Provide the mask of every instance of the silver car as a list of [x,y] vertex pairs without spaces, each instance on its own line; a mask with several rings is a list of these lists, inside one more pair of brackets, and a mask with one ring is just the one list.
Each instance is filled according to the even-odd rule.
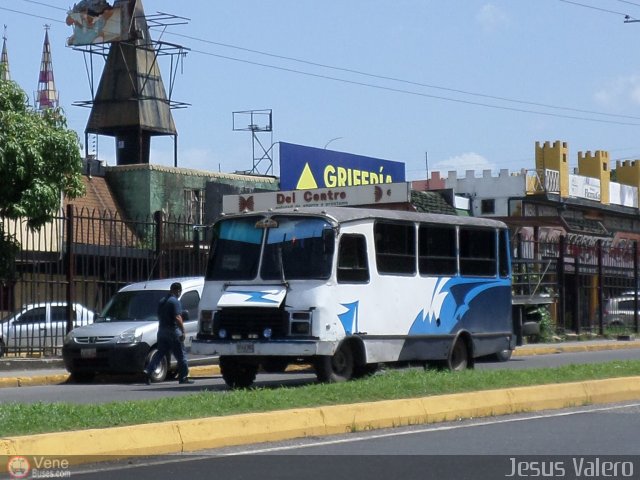
[[[67,302],[43,302],[23,306],[19,311],[7,317],[0,321],[0,357],[7,353],[25,354],[44,353],[54,353],[62,347],[67,330]],[[75,303],[72,308],[72,325],[75,327],[92,323],[94,319],[94,313],[82,305]]]
[[[191,340],[197,333],[198,307],[204,284],[204,277],[184,277],[136,283],[124,287],[111,298],[100,315],[93,324],[72,330],[67,336],[62,350],[65,367],[77,381],[88,381],[98,373],[141,374],[157,347],[158,318],[157,313],[159,302],[169,291],[170,285],[174,282],[181,282],[183,291],[180,298],[184,311],[186,340],[185,344],[189,349]],[[163,360],[152,374],[151,381],[160,382],[173,372],[172,356]]]
[[635,302],[632,291],[630,296],[613,297],[607,300],[605,305],[603,321],[606,326],[622,326],[629,327],[634,325],[634,302]]

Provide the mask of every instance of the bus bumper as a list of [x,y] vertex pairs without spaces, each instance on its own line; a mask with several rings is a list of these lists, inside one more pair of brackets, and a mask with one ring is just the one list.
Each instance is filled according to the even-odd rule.
[[216,355],[220,356],[224,355],[243,356],[279,356],[308,357],[322,355],[333,355],[339,342],[311,340],[283,341],[229,341],[194,339],[191,346],[191,354],[200,355]]

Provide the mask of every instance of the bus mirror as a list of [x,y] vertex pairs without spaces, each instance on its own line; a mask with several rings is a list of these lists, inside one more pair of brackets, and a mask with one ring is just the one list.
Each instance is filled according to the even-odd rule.
[[324,229],[322,233],[323,253],[328,254],[333,254],[335,247],[334,233],[332,229]]

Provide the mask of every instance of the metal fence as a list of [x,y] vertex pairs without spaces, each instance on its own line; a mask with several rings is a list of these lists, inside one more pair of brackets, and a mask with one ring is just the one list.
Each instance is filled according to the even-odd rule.
[[[28,230],[23,221],[4,221],[4,230],[14,235],[21,245],[12,277],[0,285],[0,312],[5,320],[0,323],[0,353],[7,355],[59,355],[65,334],[74,326],[90,322],[115,292],[126,284],[150,279],[204,275],[208,248],[207,233],[188,218],[166,218],[159,212],[152,217],[133,221],[100,211],[78,210],[69,205],[64,213],[55,217],[51,223],[37,231]],[[541,304],[550,313],[552,328],[557,333],[638,333],[638,243],[614,246],[601,240],[586,244],[561,236],[547,241],[536,241],[516,235],[512,240],[513,298],[531,299],[532,309]]]
[[610,241],[593,239],[587,242],[560,236],[552,240],[536,241],[516,236],[512,244],[513,285],[514,295],[530,296],[539,300],[549,310],[553,330],[557,333],[592,333],[600,335],[630,334],[639,332],[638,317],[638,251],[637,242],[614,245]]
[[29,230],[21,220],[4,220],[5,231],[12,233],[21,245],[12,277],[0,285],[0,309],[3,319],[0,332],[0,350],[7,355],[59,355],[65,334],[71,327],[92,321],[93,312],[99,312],[114,293],[126,284],[158,278],[204,275],[206,261],[207,247],[201,236],[203,231],[188,219],[170,217],[165,219],[159,211],[151,218],[130,221],[109,213],[96,210],[78,210],[69,205],[64,213],[56,217],[46,226],[38,230]]

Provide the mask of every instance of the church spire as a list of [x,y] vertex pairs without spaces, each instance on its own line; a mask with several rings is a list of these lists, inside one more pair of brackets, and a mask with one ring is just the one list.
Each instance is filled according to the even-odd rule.
[[36,108],[41,111],[51,108],[56,108],[58,105],[58,93],[55,86],[51,53],[51,49],[48,35],[49,25],[45,25],[45,37],[43,47],[40,71],[39,76],[38,90],[36,96]]
[[3,41],[2,52],[0,58],[0,80],[4,80],[6,81],[10,80],[10,76],[9,63],[6,43],[7,39],[6,33],[7,29],[7,25],[4,25]]

